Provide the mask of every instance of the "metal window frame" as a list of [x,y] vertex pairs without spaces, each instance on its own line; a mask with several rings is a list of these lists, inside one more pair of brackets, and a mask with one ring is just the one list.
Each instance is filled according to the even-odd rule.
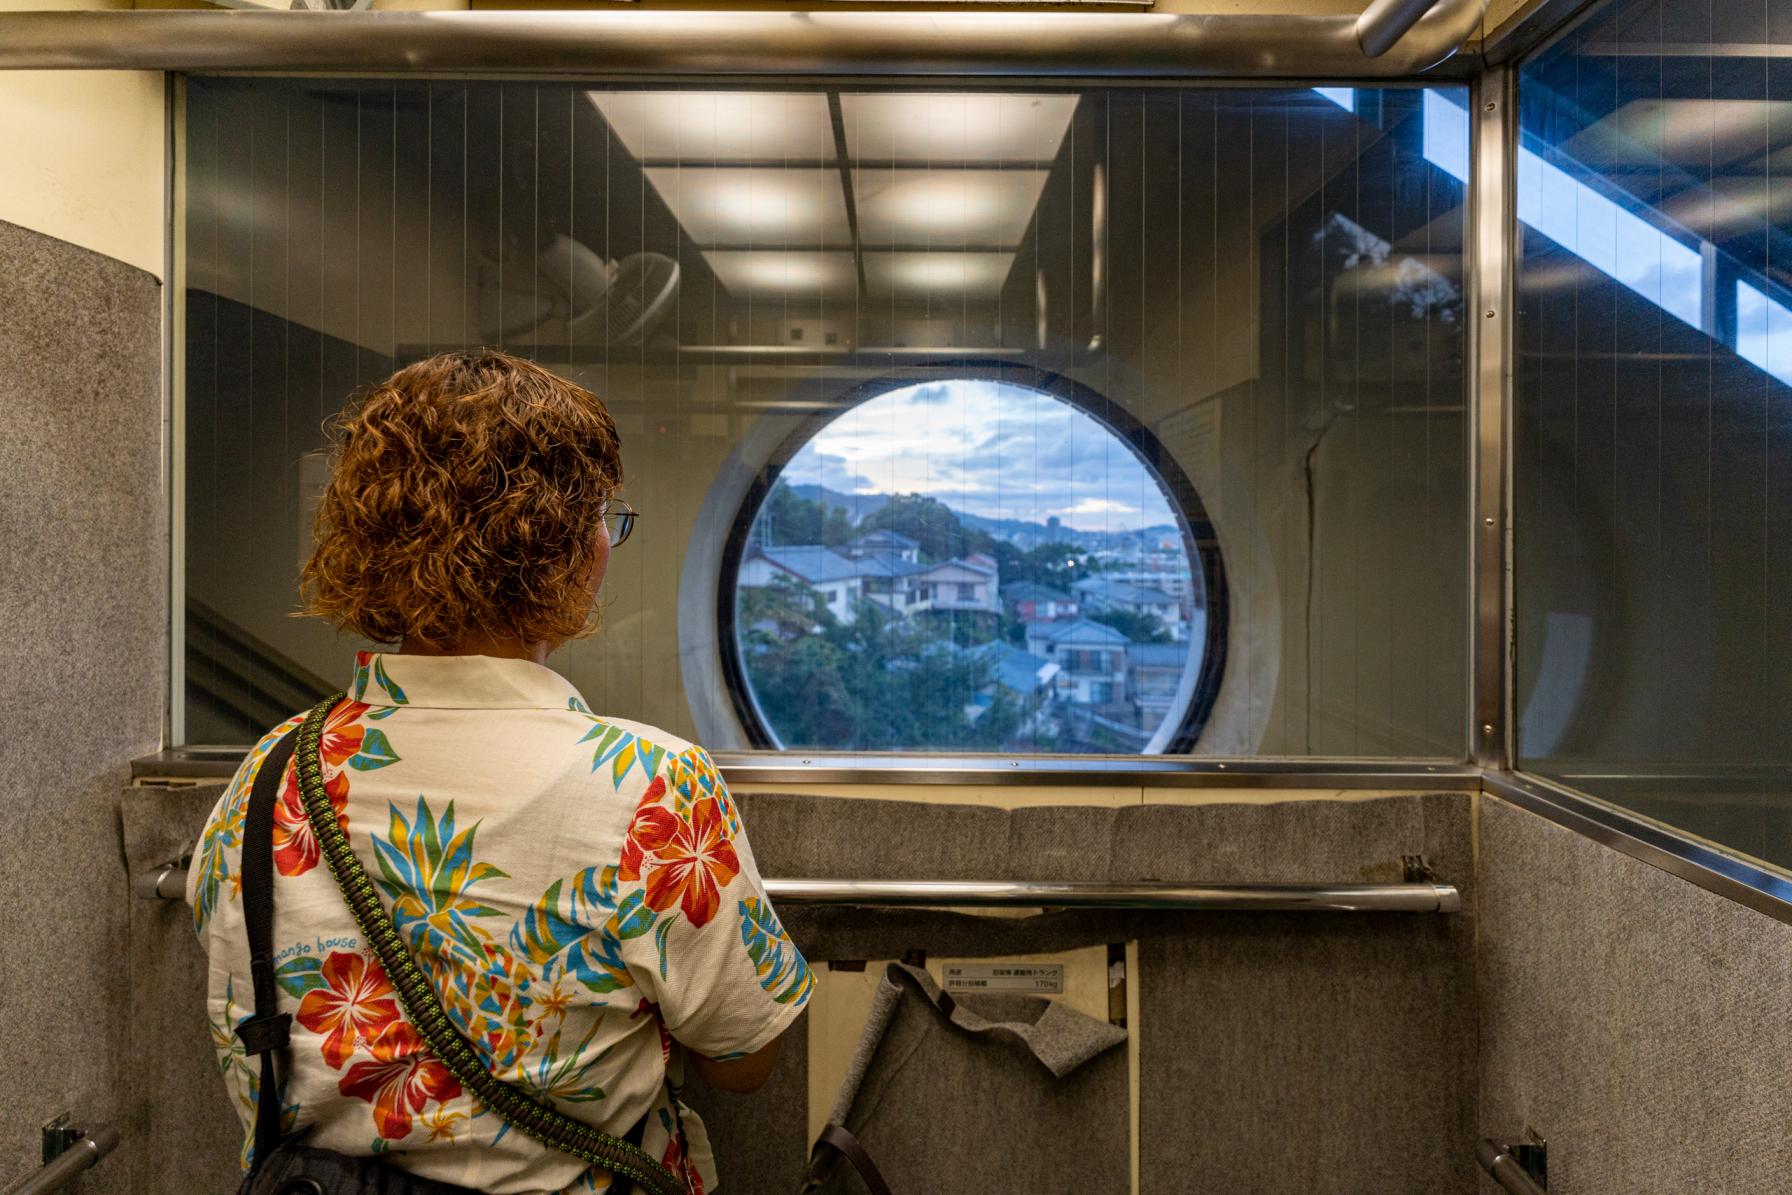
[[[733,783],[1050,784],[1126,783],[1147,787],[1314,787],[1398,790],[1470,788],[1501,799],[1776,919],[1792,923],[1792,877],[1554,781],[1514,770],[1511,395],[1517,65],[1599,6],[1599,0],[1530,0],[1472,50],[1438,62],[1478,24],[1479,0],[1446,0],[1405,39],[1380,58],[1362,57],[1355,17],[1232,17],[1164,14],[688,13],[34,13],[0,15],[0,68],[402,73],[623,75],[667,81],[677,77],[874,77],[906,85],[947,79],[960,88],[1022,78],[1147,86],[1214,80],[1237,86],[1324,81],[1394,85],[1416,78],[1473,82],[1470,272],[1477,324],[1469,352],[1471,402],[1469,680],[1465,760],[1223,760],[1182,757],[1025,759],[731,754],[720,761]],[[170,514],[170,596],[179,598],[184,484],[181,414],[173,403],[181,353],[170,298],[165,385]],[[242,752],[181,747],[137,763],[140,780],[232,771]],[[168,197],[171,223],[182,196],[175,173],[179,79],[170,79]],[[180,738],[181,661],[171,660],[168,735]],[[177,228],[168,238],[169,293],[180,248]],[[183,610],[171,600],[171,645],[180,645]]]

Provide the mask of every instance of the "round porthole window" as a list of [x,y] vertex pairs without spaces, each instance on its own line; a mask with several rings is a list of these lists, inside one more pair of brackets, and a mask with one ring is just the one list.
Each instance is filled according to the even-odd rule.
[[1224,579],[1212,532],[1193,487],[1145,429],[1102,402],[1053,380],[1028,385],[999,373],[884,386],[797,434],[759,478],[735,523],[719,588],[724,663],[737,710],[756,746],[788,749],[1029,753],[1131,753],[1184,751],[1192,747],[1216,695],[1224,654]]

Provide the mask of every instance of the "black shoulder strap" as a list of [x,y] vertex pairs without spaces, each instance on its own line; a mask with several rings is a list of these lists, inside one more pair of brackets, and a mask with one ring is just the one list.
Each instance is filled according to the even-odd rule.
[[831,1168],[826,1165],[828,1155],[824,1154],[824,1148],[844,1156],[857,1172],[871,1195],[891,1195],[891,1188],[856,1136],[841,1124],[830,1123],[825,1125],[817,1139],[811,1157],[808,1180],[803,1190],[809,1192],[819,1190]]
[[275,1076],[273,1052],[288,1046],[290,1014],[277,1012],[277,987],[273,962],[272,932],[273,928],[272,822],[280,781],[293,754],[300,728],[295,727],[272,748],[257,770],[247,809],[240,862],[245,921],[250,950],[255,1013],[238,1025],[235,1031],[247,1055],[261,1057],[252,1170],[258,1170],[277,1146],[281,1137],[282,1103]]

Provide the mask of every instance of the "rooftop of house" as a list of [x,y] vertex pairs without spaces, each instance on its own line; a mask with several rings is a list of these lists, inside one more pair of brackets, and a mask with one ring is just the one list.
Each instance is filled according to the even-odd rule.
[[910,551],[919,550],[920,542],[901,533],[886,529],[878,529],[866,533],[852,540],[845,546],[848,551]]
[[1173,668],[1180,669],[1189,657],[1191,645],[1184,643],[1133,643],[1126,648],[1129,663],[1138,667]]
[[1067,603],[1077,600],[1069,593],[1050,586],[1028,581],[1021,581],[1002,586],[1001,593],[1006,600],[1017,602],[1056,602]]
[[1004,687],[1022,693],[1033,692],[1042,682],[1040,674],[1042,670],[1056,667],[1054,662],[1009,643],[997,640],[981,645],[973,650],[974,654],[990,660],[996,681]]
[[1080,593],[1117,602],[1146,605],[1176,605],[1176,599],[1163,591],[1097,575],[1080,579],[1074,582],[1074,588]]
[[1040,623],[1036,622],[1027,624],[1029,637],[1058,646],[1070,646],[1123,647],[1130,643],[1129,639],[1117,629],[1084,617],[1065,622]]
[[919,567],[918,572],[932,572],[954,567],[992,577],[998,576],[998,570],[994,563],[981,563],[975,558],[966,558],[941,561]]
[[754,548],[749,555],[763,557],[778,568],[812,584],[819,584],[865,576],[864,562],[851,560],[822,545],[795,545],[791,546],[762,546]]

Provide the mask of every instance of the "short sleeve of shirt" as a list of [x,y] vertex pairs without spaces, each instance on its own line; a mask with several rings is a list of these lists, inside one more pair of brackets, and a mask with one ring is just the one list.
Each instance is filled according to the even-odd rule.
[[722,1059],[754,1053],[781,1033],[806,1005],[814,983],[808,964],[782,927],[758,874],[739,813],[707,752],[694,746],[666,758],[637,805],[624,846],[619,873],[624,884],[640,884],[635,916],[621,918],[630,967],[656,996],[661,1017],[672,1037],[700,1055]]

